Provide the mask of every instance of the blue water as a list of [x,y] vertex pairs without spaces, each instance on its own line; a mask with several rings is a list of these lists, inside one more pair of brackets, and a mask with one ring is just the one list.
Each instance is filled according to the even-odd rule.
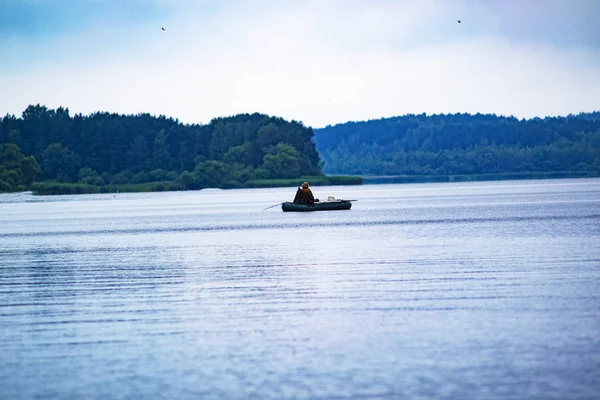
[[0,195],[0,399],[248,399],[600,399],[600,179],[313,187],[316,197],[358,198],[351,210],[289,214],[268,206],[293,198],[295,188],[66,196]]

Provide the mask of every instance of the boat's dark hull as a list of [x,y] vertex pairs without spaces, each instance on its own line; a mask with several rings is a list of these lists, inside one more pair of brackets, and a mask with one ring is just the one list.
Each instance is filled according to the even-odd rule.
[[320,211],[343,210],[349,210],[352,205],[350,201],[333,201],[331,202],[318,202],[313,205],[297,204],[290,202],[286,202],[282,203],[282,210],[285,211],[299,212]]

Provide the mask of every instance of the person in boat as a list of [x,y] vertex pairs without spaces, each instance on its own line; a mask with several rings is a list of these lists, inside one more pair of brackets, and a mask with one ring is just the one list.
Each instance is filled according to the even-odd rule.
[[296,195],[293,202],[296,204],[301,204],[312,205],[316,202],[319,202],[319,199],[315,199],[313,194],[309,186],[308,182],[304,182],[300,188],[298,188]]

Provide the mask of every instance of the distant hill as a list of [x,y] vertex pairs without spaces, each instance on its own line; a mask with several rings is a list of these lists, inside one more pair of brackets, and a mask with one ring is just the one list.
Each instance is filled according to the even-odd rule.
[[600,121],[600,111],[595,111],[597,112],[584,113],[580,113],[576,115],[569,115],[569,117],[573,117],[585,119],[587,120]]
[[564,117],[555,117],[524,119],[487,114],[409,115],[358,122],[349,122],[315,130],[314,142],[324,164],[323,171],[328,174],[385,175],[421,175],[486,174],[521,173],[526,172],[546,173],[565,171],[588,173],[592,175],[600,175],[600,111]]

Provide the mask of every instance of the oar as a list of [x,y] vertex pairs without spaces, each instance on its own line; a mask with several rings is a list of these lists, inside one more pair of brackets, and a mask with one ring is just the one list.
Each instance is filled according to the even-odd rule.
[[280,205],[284,203],[278,203],[276,204],[275,204],[264,209],[263,210],[263,211],[269,209]]

